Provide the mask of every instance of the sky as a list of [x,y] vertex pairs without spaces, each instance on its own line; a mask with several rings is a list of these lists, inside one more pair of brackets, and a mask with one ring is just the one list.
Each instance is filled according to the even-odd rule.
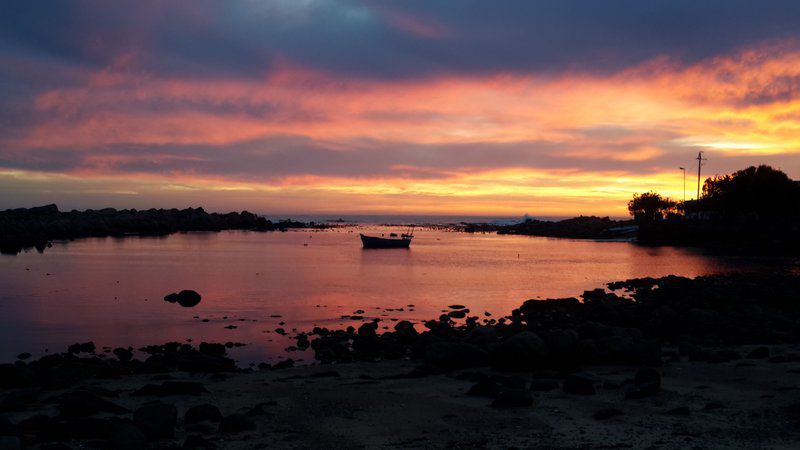
[[342,0],[136,0],[9,0],[0,4],[0,209],[56,203],[63,209],[202,206],[211,211],[247,210],[268,214],[452,214],[521,216],[626,215],[626,203],[633,194],[653,190],[677,199],[683,198],[683,167],[687,168],[686,198],[695,197],[698,151],[706,151],[705,175],[724,174],[755,164],[771,164],[800,179],[800,2],[793,0],[617,0],[492,0],[440,0],[372,1]]

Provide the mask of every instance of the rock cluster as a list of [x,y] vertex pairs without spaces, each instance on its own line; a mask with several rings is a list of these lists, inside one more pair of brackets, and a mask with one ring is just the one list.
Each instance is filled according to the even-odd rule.
[[[438,319],[415,325],[407,321],[399,321],[392,331],[378,334],[378,319],[344,330],[315,329],[303,336],[308,339],[317,359],[323,362],[370,361],[383,359],[418,358],[434,369],[449,370],[489,365],[500,370],[527,371],[551,368],[566,369],[591,364],[623,364],[635,366],[659,366],[662,361],[662,346],[666,344],[677,347],[683,356],[696,360],[721,361],[741,358],[734,352],[713,349],[725,345],[787,343],[800,342],[800,302],[800,276],[783,274],[751,275],[732,274],[703,277],[693,279],[671,276],[658,279],[649,278],[610,283],[608,289],[586,290],[581,299],[573,298],[526,301],[509,316],[498,320],[468,315],[463,322],[456,322],[450,314],[444,314]],[[749,358],[769,358],[769,349],[761,348],[753,351]],[[641,391],[630,395],[644,395],[650,388],[642,384]]]

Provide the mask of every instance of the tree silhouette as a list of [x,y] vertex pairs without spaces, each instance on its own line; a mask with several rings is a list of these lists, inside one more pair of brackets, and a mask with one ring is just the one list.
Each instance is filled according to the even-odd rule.
[[729,175],[714,177],[706,180],[703,187],[704,196],[701,207],[702,209],[714,211],[727,218],[749,218],[765,220],[796,218],[800,215],[800,184],[792,180],[783,172],[766,165],[752,166]]
[[628,204],[628,210],[635,220],[642,222],[652,222],[663,219],[669,212],[674,212],[677,204],[676,202],[655,192],[648,192],[641,194],[635,194]]

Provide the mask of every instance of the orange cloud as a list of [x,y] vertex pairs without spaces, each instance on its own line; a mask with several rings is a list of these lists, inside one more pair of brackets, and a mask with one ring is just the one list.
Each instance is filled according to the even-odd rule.
[[[792,42],[744,50],[736,55],[708,60],[686,68],[663,58],[609,76],[569,73],[557,76],[528,76],[505,74],[391,81],[344,80],[285,62],[260,81],[162,78],[137,72],[136,55],[123,55],[116,64],[99,72],[85,72],[80,86],[50,90],[33,99],[35,117],[31,126],[4,140],[6,159],[22,160],[41,148],[75,153],[86,165],[63,175],[135,185],[145,183],[147,189],[125,186],[119,192],[152,192],[164,184],[160,174],[139,170],[118,171],[122,163],[148,162],[154,168],[167,159],[186,161],[187,170],[169,172],[182,185],[204,192],[247,192],[243,197],[255,202],[253,192],[298,201],[314,210],[331,206],[354,211],[381,211],[385,204],[402,205],[410,211],[449,213],[609,213],[624,215],[624,202],[632,193],[655,189],[679,198],[682,192],[677,166],[691,163],[692,153],[702,149],[712,151],[723,172],[744,161],[760,162],[763,156],[785,158],[800,152],[800,54]],[[288,173],[261,183],[231,175],[193,172],[191,162],[202,162],[208,155],[170,154],[170,146],[216,146],[232,158],[247,158],[237,153],[237,145],[278,136],[297,136],[336,152],[350,152],[373,144],[375,156],[405,147],[425,146],[433,159],[441,146],[468,144],[483,145],[491,153],[493,144],[544,142],[552,144],[546,158],[560,160],[559,165],[512,164],[496,166],[425,165],[424,155],[409,163],[392,163],[389,171],[395,174],[365,172],[356,177],[314,173]],[[416,33],[433,33],[429,28],[394,17],[395,25]],[[109,147],[131,147],[125,155],[105,153]],[[159,152],[137,153],[136,148],[159,146]],[[311,199],[331,199],[325,206]],[[531,144],[530,154],[544,152]],[[382,201],[403,198],[403,203]]]

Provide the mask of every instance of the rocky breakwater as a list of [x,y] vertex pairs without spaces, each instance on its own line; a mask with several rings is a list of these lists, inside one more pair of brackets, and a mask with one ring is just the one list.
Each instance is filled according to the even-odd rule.
[[273,231],[308,227],[306,223],[291,221],[272,222],[247,211],[222,214],[206,212],[203,208],[169,209],[151,209],[145,210],[127,209],[119,210],[111,208],[93,210],[61,212],[55,204],[40,207],[15,209],[0,211],[0,253],[15,254],[27,248],[34,248],[43,252],[51,240],[91,237],[138,235],[164,235],[177,232],[190,231],[251,230],[258,231]]
[[[391,332],[377,333],[379,319],[343,330],[314,329],[301,337],[308,339],[317,359],[328,363],[410,358],[424,362],[422,370],[433,372],[488,366],[496,370],[517,372],[555,371],[563,376],[588,366],[621,365],[636,367],[658,367],[668,360],[688,359],[692,361],[724,362],[747,357],[730,346],[800,343],[800,277],[793,275],[719,275],[691,279],[672,276],[657,279],[647,278],[611,283],[608,288],[585,291],[581,298],[572,298],[526,301],[508,316],[498,319],[468,315],[461,323],[452,319],[462,314],[443,314],[439,319],[417,324],[400,320]],[[629,398],[644,397],[658,391],[658,374],[651,371],[637,376],[638,382],[630,387]],[[575,378],[564,383],[564,389],[593,392],[592,382]],[[790,354],[774,358],[797,358]],[[763,348],[764,357],[769,357],[769,350]],[[494,384],[503,382],[478,380]]]

